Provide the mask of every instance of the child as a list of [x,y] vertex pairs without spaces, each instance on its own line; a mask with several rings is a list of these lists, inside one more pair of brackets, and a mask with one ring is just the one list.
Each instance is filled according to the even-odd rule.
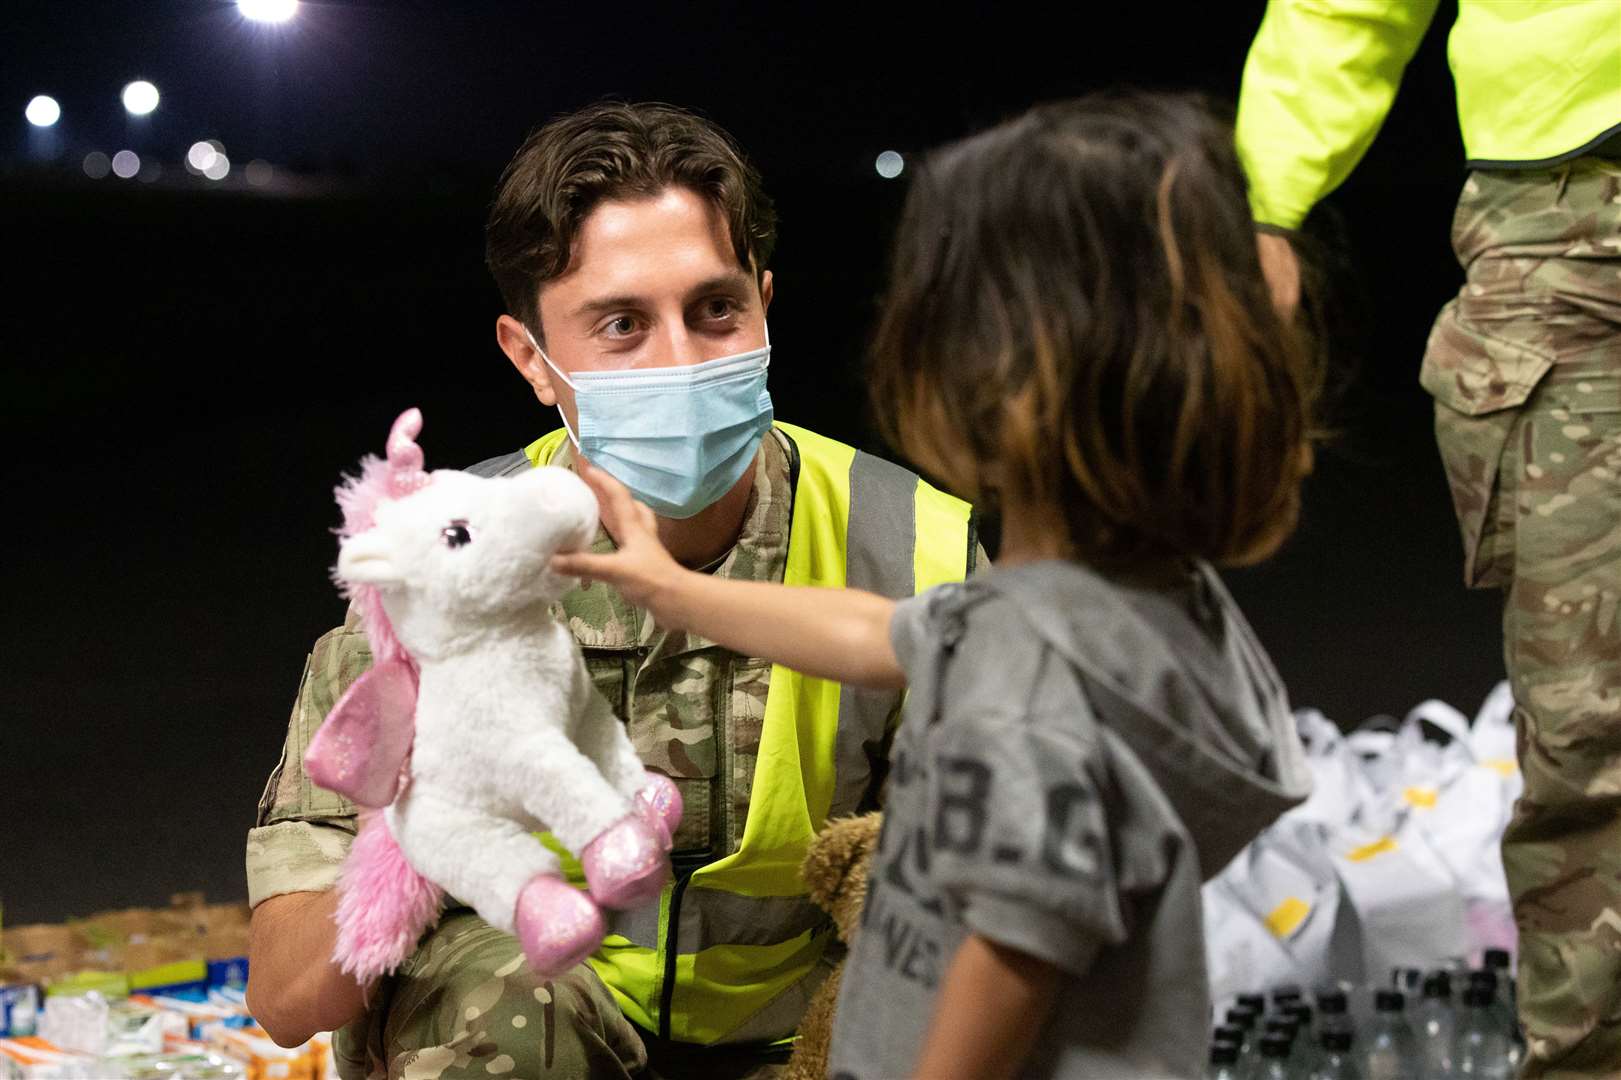
[[557,558],[557,571],[612,582],[656,619],[824,678],[911,690],[893,754],[886,815],[866,910],[844,974],[831,1055],[834,1080],[913,1077],[1195,1077],[1202,1068],[1209,1010],[1198,887],[1279,813],[1305,796],[1309,783],[1281,684],[1210,564],[1238,566],[1268,557],[1292,530],[1309,461],[1310,366],[1306,347],[1271,307],[1229,130],[1191,98],[1111,93],[1048,106],[934,154],[910,192],[896,243],[892,285],[874,345],[873,396],[887,434],[906,455],[965,495],[1000,511],[1003,541],[996,570],[898,603],[873,594],[721,581],[678,567],[656,542],[652,515],[600,471],[587,469],[619,552]]

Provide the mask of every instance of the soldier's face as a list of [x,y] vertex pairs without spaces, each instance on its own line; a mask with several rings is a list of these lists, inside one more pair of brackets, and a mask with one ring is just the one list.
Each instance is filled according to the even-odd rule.
[[[544,345],[552,362],[564,372],[691,365],[759,348],[765,344],[765,315],[772,296],[771,274],[766,271],[757,285],[754,275],[737,264],[724,220],[705,198],[685,188],[671,186],[655,197],[630,201],[606,201],[594,209],[579,229],[569,272],[543,285],[538,298]],[[502,345],[543,403],[561,405],[572,426],[577,422],[572,393],[527,346],[503,329]],[[521,326],[503,316],[520,339]]]

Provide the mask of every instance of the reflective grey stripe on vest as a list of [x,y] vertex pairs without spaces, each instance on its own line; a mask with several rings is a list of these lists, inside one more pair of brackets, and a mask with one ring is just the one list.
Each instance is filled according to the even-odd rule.
[[[824,924],[829,916],[803,896],[773,897],[752,897],[719,889],[691,886],[684,892],[679,913],[680,925],[676,936],[678,954],[689,955],[717,945],[774,945],[789,941]],[[637,947],[657,949],[661,905],[650,903],[636,910],[608,912],[608,934],[621,936]]]
[[469,467],[465,471],[471,474],[486,477],[507,476],[526,471],[533,466],[524,451],[520,450],[512,453],[488,459]]
[[774,1041],[794,1032],[799,1028],[817,991],[832,972],[833,964],[825,950],[822,956],[806,976],[787,986],[766,1005],[734,1029],[716,1041],[715,1045]]
[[[854,454],[849,477],[850,499],[847,533],[846,585],[898,600],[912,596],[915,590],[916,492],[919,481],[915,474],[877,457],[859,451]],[[886,738],[888,720],[901,701],[900,693],[845,685],[841,690],[835,750],[835,785],[828,818],[856,813],[871,779],[873,757],[880,753]]]

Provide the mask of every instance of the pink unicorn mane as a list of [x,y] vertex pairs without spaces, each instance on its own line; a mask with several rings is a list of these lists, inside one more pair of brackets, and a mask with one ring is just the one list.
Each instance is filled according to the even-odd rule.
[[[359,476],[346,476],[334,491],[344,522],[335,532],[344,539],[373,528],[377,509],[383,502],[405,497],[424,487],[431,480],[423,468],[423,452],[414,440],[423,426],[420,410],[412,407],[398,417],[391,428],[385,459],[369,454],[362,459]],[[415,665],[398,639],[384,609],[377,586],[348,583],[337,577],[335,567],[332,575],[341,592],[358,609],[376,664],[401,659]]]

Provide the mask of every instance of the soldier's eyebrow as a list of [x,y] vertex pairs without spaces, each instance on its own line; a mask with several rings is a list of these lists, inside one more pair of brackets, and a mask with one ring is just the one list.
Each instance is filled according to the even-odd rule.
[[707,295],[718,293],[732,293],[744,298],[748,295],[753,284],[753,277],[741,269],[712,277],[688,289],[687,298],[688,303]]
[[570,313],[570,318],[595,317],[615,310],[630,309],[642,310],[648,306],[647,298],[630,295],[621,295],[587,300]]
[[[718,293],[729,293],[745,299],[750,293],[755,279],[742,268],[706,279],[687,290],[683,304],[688,304],[707,295]],[[627,310],[644,311],[653,306],[648,297],[629,294],[620,294],[584,301],[569,314],[571,318],[594,318],[611,312]]]

